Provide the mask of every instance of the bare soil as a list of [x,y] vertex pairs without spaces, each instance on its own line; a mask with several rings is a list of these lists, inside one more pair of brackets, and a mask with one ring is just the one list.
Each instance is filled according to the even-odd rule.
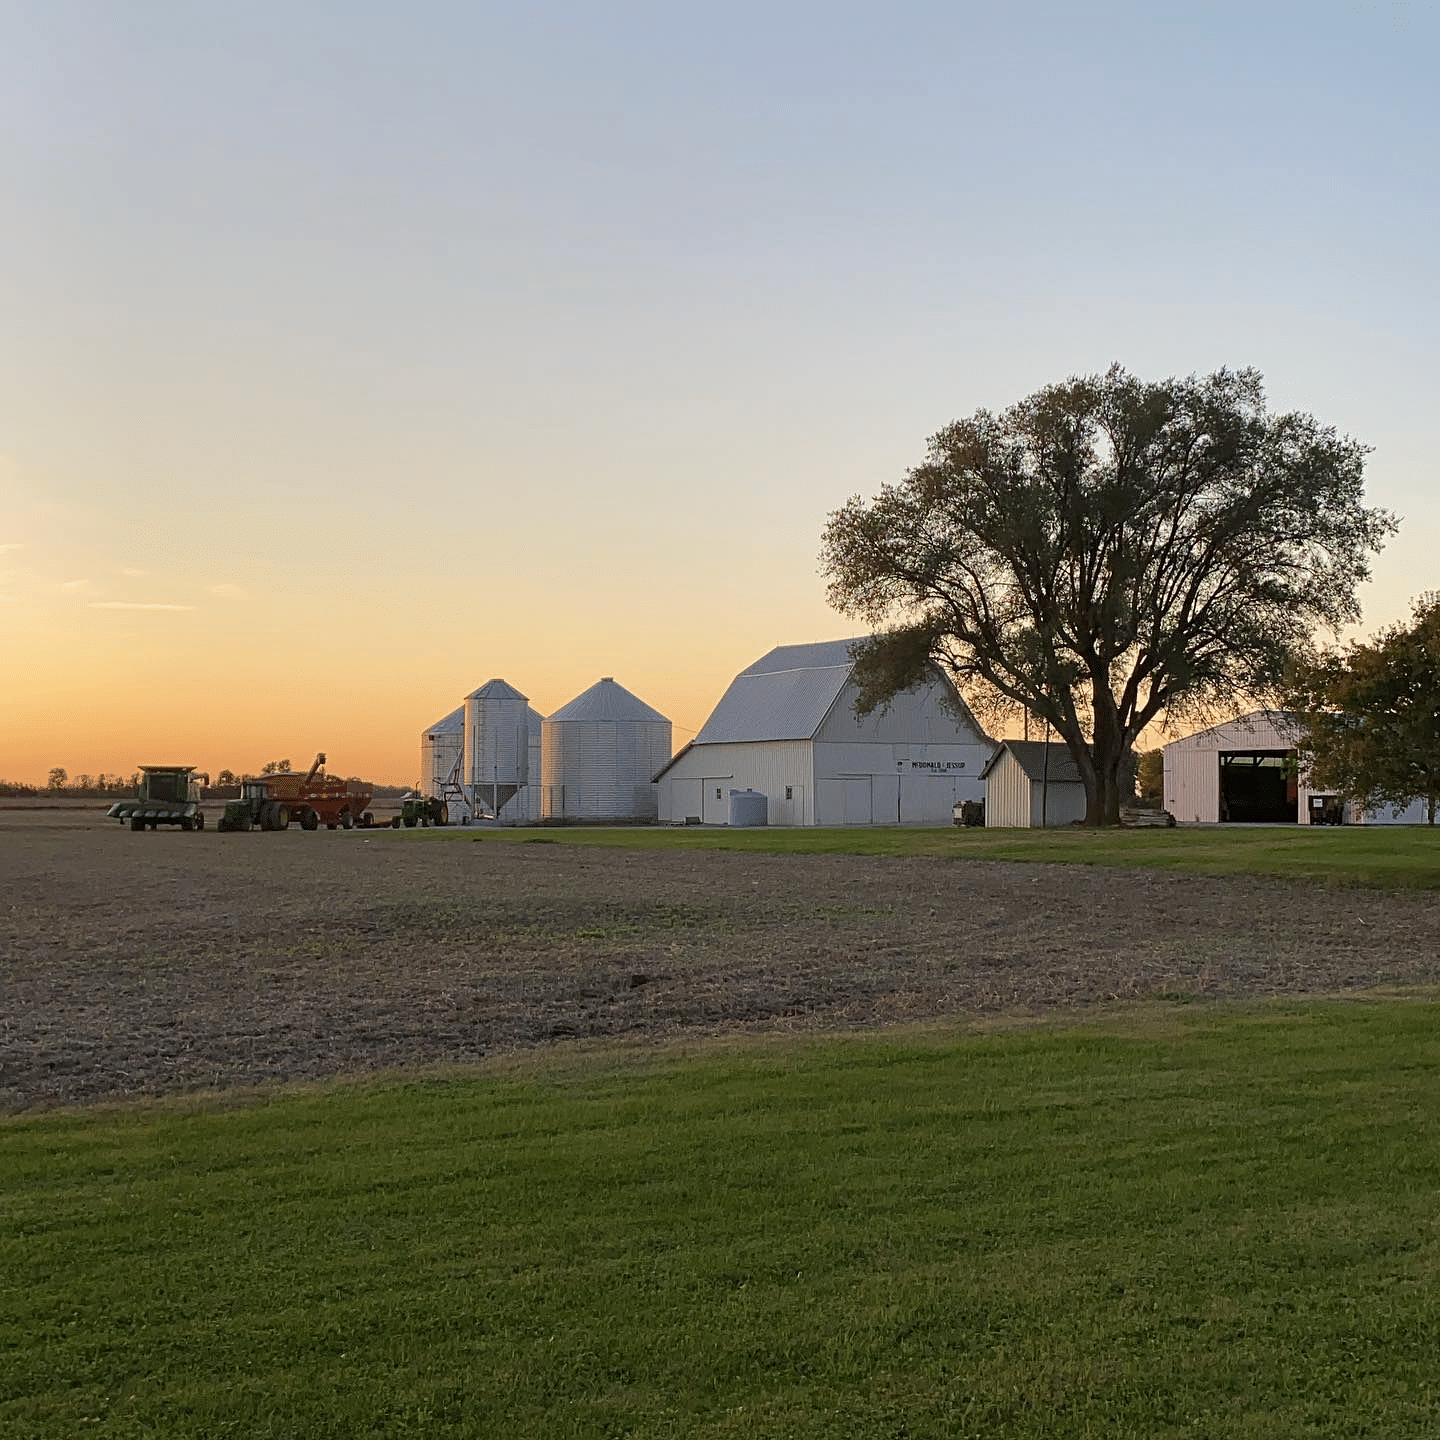
[[1077,1009],[1131,999],[1249,997],[1440,983],[1440,899],[1431,895],[1319,889],[1262,879],[1216,879],[1072,866],[836,856],[761,856],[684,850],[644,852],[566,846],[540,834],[521,844],[478,843],[462,832],[130,833],[95,810],[0,810],[0,1110],[447,1063],[588,1037],[660,1038],[693,1033],[854,1029],[950,1018]]

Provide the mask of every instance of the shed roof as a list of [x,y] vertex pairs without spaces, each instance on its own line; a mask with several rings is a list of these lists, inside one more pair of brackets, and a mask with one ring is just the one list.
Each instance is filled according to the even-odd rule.
[[[1007,739],[1002,742],[981,772],[983,778],[991,771],[1008,750],[1031,781],[1051,784],[1084,783],[1067,745],[1063,743]],[[1048,750],[1048,766],[1046,756]]]
[[668,719],[610,677],[604,677],[548,717],[548,723],[670,723]]

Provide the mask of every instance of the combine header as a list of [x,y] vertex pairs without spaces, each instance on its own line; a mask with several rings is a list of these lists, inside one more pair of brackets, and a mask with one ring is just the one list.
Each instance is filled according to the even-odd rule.
[[327,776],[322,769],[327,756],[321,751],[306,774],[283,773],[244,779],[241,798],[228,802],[217,827],[221,830],[286,830],[293,821],[306,830],[316,830],[322,823],[329,829],[349,829],[356,825],[372,826],[375,820],[369,808],[373,792],[368,785]]

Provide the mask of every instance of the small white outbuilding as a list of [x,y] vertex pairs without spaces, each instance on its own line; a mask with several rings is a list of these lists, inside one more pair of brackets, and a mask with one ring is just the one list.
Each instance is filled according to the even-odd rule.
[[1085,819],[1087,805],[1084,785],[1068,746],[1058,742],[1003,740],[985,767],[985,828],[1048,828],[1068,825]]
[[768,825],[798,826],[951,823],[956,802],[982,798],[981,772],[993,746],[949,680],[933,665],[922,682],[863,718],[855,712],[854,639],[777,647],[736,675],[696,737],[656,774],[661,823],[729,824],[731,791],[763,793]]

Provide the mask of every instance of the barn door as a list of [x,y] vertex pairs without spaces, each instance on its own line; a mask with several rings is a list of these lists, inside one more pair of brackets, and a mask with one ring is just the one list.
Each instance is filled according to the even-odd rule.
[[872,793],[872,779],[868,777],[846,778],[841,781],[844,791],[844,824],[873,824]]

